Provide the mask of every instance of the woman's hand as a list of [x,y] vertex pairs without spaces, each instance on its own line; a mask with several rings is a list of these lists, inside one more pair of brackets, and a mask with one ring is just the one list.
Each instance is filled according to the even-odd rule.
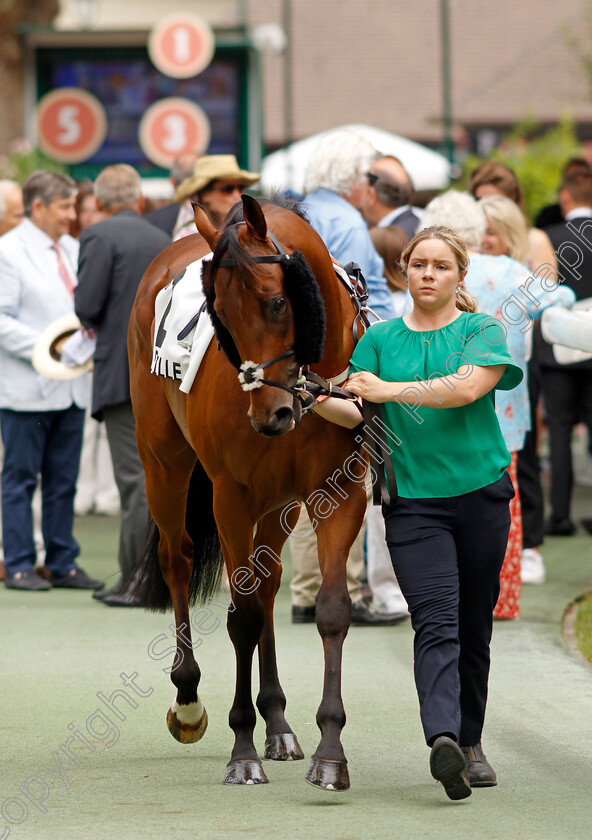
[[364,371],[356,372],[351,374],[346,385],[347,389],[356,395],[375,403],[383,403],[393,399],[391,392],[394,384],[385,382],[372,373]]

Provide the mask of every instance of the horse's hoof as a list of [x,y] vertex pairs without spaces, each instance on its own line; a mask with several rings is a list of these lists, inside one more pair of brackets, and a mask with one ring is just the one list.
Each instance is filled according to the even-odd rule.
[[350,785],[348,769],[346,760],[339,761],[329,760],[313,757],[305,777],[307,782],[318,788],[331,791],[343,791],[349,789]]
[[207,714],[201,700],[198,698],[197,702],[185,705],[179,705],[175,700],[167,713],[167,726],[170,732],[177,741],[185,744],[197,742],[202,738],[207,728],[208,720]]
[[243,785],[266,784],[268,780],[264,772],[260,761],[258,760],[238,760],[230,761],[227,766],[224,780],[224,784],[231,785]]
[[265,743],[265,749],[264,758],[277,761],[296,760],[304,759],[304,754],[300,746],[296,737],[293,733],[284,733],[267,736]]

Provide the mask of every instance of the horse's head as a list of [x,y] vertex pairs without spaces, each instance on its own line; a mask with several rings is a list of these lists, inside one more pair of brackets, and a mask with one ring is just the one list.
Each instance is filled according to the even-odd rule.
[[[222,233],[214,228],[201,208],[195,207],[196,225],[214,252],[213,260],[204,267],[203,282],[209,314],[214,324],[219,344],[239,373],[239,381],[250,397],[249,416],[256,431],[268,437],[279,436],[294,428],[300,420],[299,402],[294,392],[301,367],[319,361],[323,353],[325,318],[323,301],[313,274],[301,252],[290,250],[285,224],[282,228],[284,244],[271,233],[261,206],[253,197],[243,195],[243,219],[237,221],[231,216]],[[300,225],[305,225],[304,221],[283,209],[277,215]]]

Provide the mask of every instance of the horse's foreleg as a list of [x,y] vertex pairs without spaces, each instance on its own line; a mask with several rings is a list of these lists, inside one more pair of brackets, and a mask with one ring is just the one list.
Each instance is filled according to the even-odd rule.
[[229,579],[232,597],[235,609],[228,613],[227,625],[230,638],[235,649],[236,665],[236,683],[234,699],[229,715],[229,724],[235,735],[235,741],[224,779],[224,784],[259,784],[268,782],[254,744],[253,735],[256,720],[256,714],[252,698],[252,662],[254,650],[258,643],[263,625],[263,608],[257,592],[257,580],[252,560],[253,538],[253,522],[246,512],[246,500],[241,494],[215,488],[214,509]]
[[299,506],[294,506],[295,510],[290,510],[286,516],[288,530],[284,530],[282,522],[281,511],[274,511],[262,519],[258,525],[255,543],[254,560],[258,583],[258,591],[263,607],[264,623],[259,642],[259,660],[260,688],[257,700],[257,707],[266,724],[265,758],[274,760],[303,759],[304,755],[296,738],[285,718],[286,699],[279,680],[277,665],[273,616],[274,600],[280,585],[281,575],[281,550],[290,530],[295,526],[299,512]]
[[347,790],[350,785],[347,764],[340,736],[346,720],[341,694],[342,647],[351,622],[351,602],[346,583],[346,563],[349,551],[362,523],[365,504],[365,494],[357,486],[332,514],[330,519],[318,519],[317,532],[319,558],[323,579],[316,601],[316,623],[323,642],[325,666],[323,694],[316,718],[321,734],[321,739],[306,774],[306,780],[314,786],[329,790]]

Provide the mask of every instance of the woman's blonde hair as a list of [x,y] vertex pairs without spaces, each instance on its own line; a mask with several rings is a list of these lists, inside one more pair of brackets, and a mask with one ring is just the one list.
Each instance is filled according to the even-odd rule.
[[495,232],[499,237],[508,256],[522,263],[526,263],[528,259],[528,227],[524,216],[516,203],[509,198],[498,195],[493,195],[480,198],[479,203]]
[[[432,226],[422,230],[414,236],[402,253],[400,263],[401,268],[406,277],[409,262],[414,249],[420,242],[430,239],[439,239],[446,243],[453,253],[457,262],[460,274],[465,273],[470,263],[464,241],[453,230],[443,226]],[[463,281],[458,287],[456,299],[456,305],[459,310],[469,312],[478,312],[477,300],[467,292]]]

